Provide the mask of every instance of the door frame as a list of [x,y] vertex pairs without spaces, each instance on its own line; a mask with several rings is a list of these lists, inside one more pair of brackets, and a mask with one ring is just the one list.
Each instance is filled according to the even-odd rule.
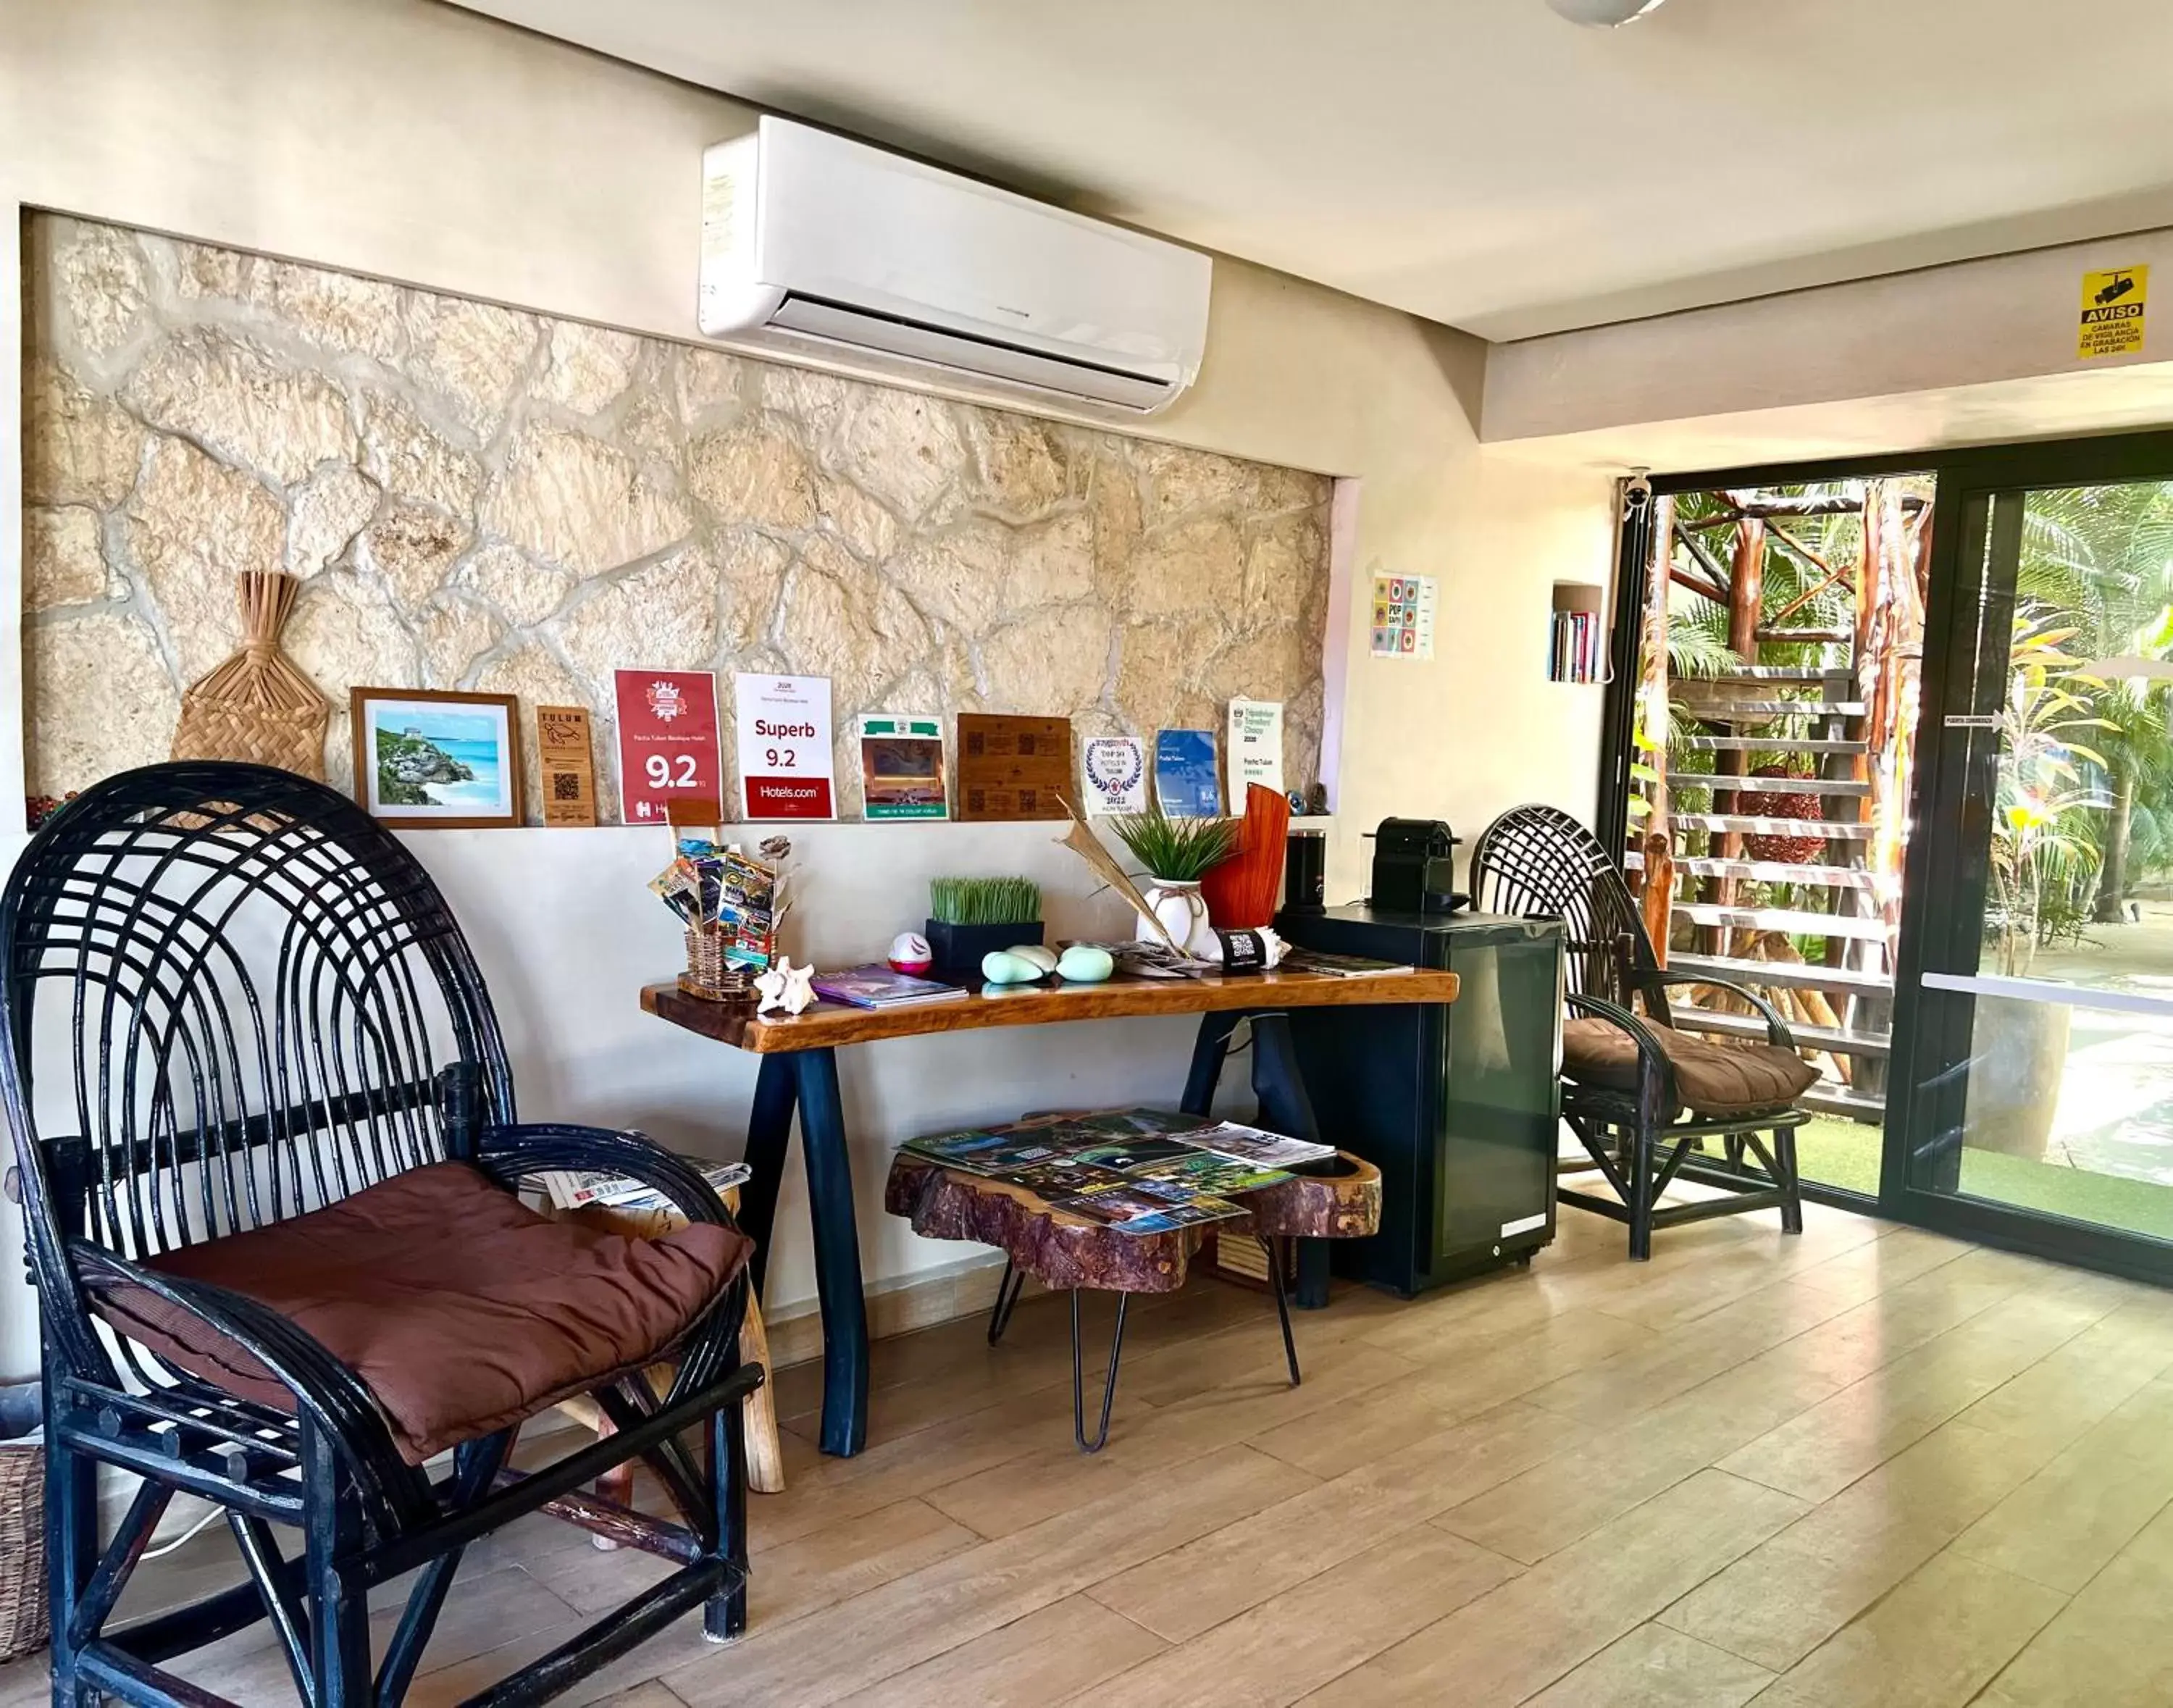
[[[1913,829],[1904,871],[1904,913],[1895,952],[1895,1005],[1879,1190],[1875,1196],[1805,1183],[1805,1197],[1987,1244],[2164,1285],[2173,1285],[2173,1242],[1908,1184],[1909,1129],[1917,1122],[1918,994],[1927,951],[1957,928],[1952,896],[1938,902],[1927,879],[1940,857],[1952,859],[1959,830],[1950,813],[1947,835],[1926,832],[1965,783],[1944,735],[1945,703],[1960,669],[1976,667],[1956,616],[1964,590],[1965,515],[1997,493],[2173,477],[2173,429],[1651,475],[1654,496],[1728,487],[1759,487],[1929,473],[1936,483],[1911,816]],[[1642,515],[1626,510],[1610,642],[1613,668],[1604,696],[1597,828],[1626,833],[1631,788],[1628,731],[1631,728],[1650,543],[1649,505]],[[1971,576],[1966,595],[1976,597],[1980,579]]]

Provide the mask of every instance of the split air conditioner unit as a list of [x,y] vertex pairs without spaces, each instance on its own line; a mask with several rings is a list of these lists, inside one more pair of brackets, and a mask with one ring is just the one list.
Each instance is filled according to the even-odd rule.
[[898,364],[1004,389],[1149,413],[1164,407],[1193,382],[1204,352],[1212,267],[1206,256],[787,120],[764,116],[752,134],[706,150],[698,322],[703,334],[746,347],[873,357],[878,369]]

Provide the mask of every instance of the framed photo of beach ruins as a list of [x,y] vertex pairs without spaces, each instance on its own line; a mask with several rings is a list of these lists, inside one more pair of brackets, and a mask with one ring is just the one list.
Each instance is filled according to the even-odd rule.
[[513,696],[430,690],[355,687],[350,692],[356,797],[371,815],[397,827],[487,828],[517,827],[525,822],[518,706]]

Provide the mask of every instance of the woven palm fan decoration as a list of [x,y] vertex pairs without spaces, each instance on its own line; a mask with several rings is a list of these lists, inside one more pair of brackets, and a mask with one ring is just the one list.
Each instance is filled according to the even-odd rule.
[[[1754,859],[1798,864],[1818,862],[1825,846],[1822,836],[1745,835],[1744,849]],[[1761,816],[1815,821],[1823,821],[1823,797],[1816,793],[1783,792],[1757,796]],[[1801,769],[1775,763],[1759,767],[1752,773],[1761,778],[1810,779],[1814,774],[1808,762],[1799,762]]]
[[282,572],[243,571],[238,578],[244,641],[243,648],[190,687],[185,692],[170,757],[174,759],[215,759],[251,762],[280,768],[321,782],[325,779],[324,751],[329,708],[322,695],[278,649],[278,638],[299,590],[299,580]]

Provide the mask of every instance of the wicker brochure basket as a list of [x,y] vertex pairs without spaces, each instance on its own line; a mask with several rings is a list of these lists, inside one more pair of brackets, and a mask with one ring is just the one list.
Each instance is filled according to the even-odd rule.
[[745,967],[731,965],[725,958],[725,951],[731,940],[731,934],[714,924],[689,924],[685,931],[688,967],[677,978],[678,988],[687,994],[710,1001],[736,1002],[751,1000],[753,994],[753,973]]
[[50,1636],[45,1557],[43,1497],[45,1454],[42,1446],[0,1444],[0,1662],[13,1660],[45,1646]]

